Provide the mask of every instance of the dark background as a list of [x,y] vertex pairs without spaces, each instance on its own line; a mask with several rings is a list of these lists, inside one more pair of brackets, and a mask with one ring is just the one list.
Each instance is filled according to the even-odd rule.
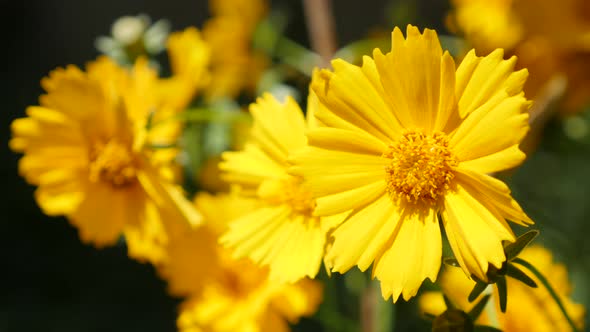
[[[1,109],[0,124],[2,161],[1,170],[2,205],[0,235],[0,331],[174,331],[177,301],[166,295],[165,285],[155,274],[151,266],[127,259],[124,246],[99,250],[79,242],[76,230],[63,218],[50,218],[42,214],[33,199],[34,188],[28,185],[17,175],[17,161],[19,156],[8,150],[10,121],[24,115],[25,106],[36,104],[41,91],[39,80],[55,67],[71,64],[82,66],[99,55],[92,44],[97,36],[110,34],[110,24],[119,16],[143,13],[150,15],[153,21],[163,18],[170,20],[175,31],[190,25],[200,26],[208,15],[207,2],[203,0],[177,0],[173,1],[151,0],[98,1],[60,0],[0,1],[0,105]],[[390,31],[393,25],[383,12],[388,0],[364,0],[362,8],[358,7],[358,1],[334,0],[334,6],[340,45],[362,37],[371,29],[378,26]],[[291,16],[287,33],[301,44],[308,45],[300,1],[272,2],[290,10]],[[431,27],[441,27],[440,17],[447,3],[441,1],[422,1],[420,20]]]

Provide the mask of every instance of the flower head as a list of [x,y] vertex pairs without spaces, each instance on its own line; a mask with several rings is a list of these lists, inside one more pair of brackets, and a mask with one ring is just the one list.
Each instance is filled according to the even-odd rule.
[[294,156],[292,173],[303,177],[316,199],[315,215],[326,216],[354,210],[333,232],[334,241],[325,258],[335,272],[344,272],[356,265],[363,271],[373,264],[373,275],[381,281],[382,294],[386,298],[393,295],[395,301],[401,293],[406,300],[415,294],[425,277],[435,281],[440,266],[442,250],[439,214],[454,253],[466,273],[475,275],[484,279],[490,264],[499,268],[505,260],[501,240],[515,241],[514,236],[505,219],[525,225],[531,222],[511,196],[507,185],[487,175],[516,166],[526,157],[517,147],[529,128],[526,111],[530,105],[521,91],[527,75],[526,70],[513,71],[516,59],[503,60],[503,52],[498,50],[485,57],[477,57],[472,50],[457,69],[448,52],[442,52],[436,32],[426,29],[422,35],[414,26],[408,26],[406,39],[397,27],[392,33],[392,51],[384,55],[377,48],[373,58],[365,57],[362,66],[358,67],[341,60],[333,60],[334,71],[324,70],[311,83],[321,105],[314,114],[322,126],[308,130],[309,147]]
[[242,151],[223,153],[223,161],[220,165],[225,177],[230,183],[240,186],[247,194],[260,200],[261,207],[230,223],[228,232],[221,238],[222,243],[232,248],[236,257],[248,257],[260,264],[269,266],[272,279],[293,282],[306,276],[313,277],[318,273],[324,254],[327,232],[341,216],[329,218],[320,218],[313,215],[316,203],[301,177],[288,174],[288,159],[290,154],[304,147],[306,143],[305,135],[306,123],[302,112],[294,100],[289,97],[283,104],[267,93],[250,107],[254,122],[250,138]]
[[[200,222],[200,216],[170,181],[170,167],[174,154],[164,150],[153,150],[148,147],[155,142],[169,143],[172,137],[146,131],[147,123],[162,103],[156,96],[157,76],[147,65],[147,61],[139,60],[132,70],[123,69],[107,58],[101,58],[87,66],[87,73],[73,66],[54,71],[41,82],[47,93],[40,98],[40,105],[27,108],[28,117],[15,120],[12,125],[13,137],[10,143],[12,150],[25,153],[19,164],[19,170],[28,182],[38,186],[34,197],[47,215],[64,215],[79,229],[81,240],[100,246],[114,244],[121,235],[125,235],[131,257],[156,261],[162,259],[162,247],[177,224]],[[167,125],[162,125],[160,133],[168,133]]]

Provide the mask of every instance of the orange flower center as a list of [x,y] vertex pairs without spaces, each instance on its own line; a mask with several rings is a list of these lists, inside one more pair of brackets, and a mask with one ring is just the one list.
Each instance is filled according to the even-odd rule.
[[453,169],[457,166],[458,160],[449,149],[447,136],[441,132],[426,134],[419,130],[406,130],[398,140],[389,146],[383,157],[391,159],[391,163],[385,169],[387,176],[387,191],[392,197],[405,199],[409,203],[423,202],[431,205],[436,204],[438,200],[449,188],[451,181],[454,177]]
[[95,144],[91,150],[90,157],[90,180],[94,182],[103,181],[117,188],[129,185],[136,181],[136,164],[132,153],[126,145],[116,140],[110,140],[105,144],[101,142]]

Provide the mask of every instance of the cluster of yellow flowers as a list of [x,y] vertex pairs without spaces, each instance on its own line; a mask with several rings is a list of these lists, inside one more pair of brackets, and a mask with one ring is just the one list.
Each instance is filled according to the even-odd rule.
[[[490,174],[514,168],[526,159],[519,145],[529,130],[529,102],[523,91],[529,71],[517,68],[515,55],[506,60],[501,45],[511,54],[519,54],[529,38],[536,41],[537,32],[513,12],[510,1],[496,1],[498,11],[485,11],[487,23],[464,25],[471,10],[479,12],[486,2],[458,1],[454,21],[470,37],[487,32],[495,38],[475,39],[504,44],[478,48],[485,57],[472,50],[458,63],[441,47],[436,31],[408,26],[405,36],[399,28],[392,30],[391,51],[383,54],[378,48],[358,66],[336,59],[330,69],[316,69],[310,82],[306,113],[289,97],[282,101],[266,93],[248,108],[254,122],[242,150],[225,152],[219,165],[222,179],[232,188],[228,193],[198,193],[192,203],[182,190],[178,168],[179,140],[183,127],[178,117],[197,96],[210,100],[236,97],[240,92],[250,91],[268,60],[249,49],[253,31],[266,12],[266,3],[255,1],[212,1],[213,16],[201,33],[194,27],[170,35],[167,44],[172,76],[162,79],[142,56],[128,69],[103,56],[87,65],[85,72],[73,66],[55,70],[41,82],[45,92],[38,105],[27,108],[27,117],[13,121],[11,149],[24,154],[19,165],[20,174],[37,188],[35,199],[47,215],[64,215],[79,231],[81,239],[98,247],[114,244],[123,235],[130,257],[152,263],[167,282],[171,294],[184,297],[177,324],[180,331],[285,331],[302,316],[311,316],[322,302],[322,286],[315,279],[323,262],[328,272],[345,273],[355,266],[379,280],[383,299],[413,298],[426,278],[436,281],[441,269],[444,233],[461,270],[447,267],[440,278],[443,292],[467,310],[467,295],[477,280],[491,283],[489,272],[501,270],[508,260],[504,245],[517,239],[508,221],[524,226],[534,224],[514,199],[507,185]],[[524,330],[523,312],[534,312],[535,330],[569,328],[556,305],[547,304],[548,292],[533,291],[516,282],[510,285],[510,299],[516,303],[500,318],[486,312],[480,322],[513,331]],[[521,254],[553,278],[558,293],[565,297],[570,290],[564,266],[554,267],[546,249],[530,247]],[[426,293],[420,298],[424,311],[437,315],[445,310],[439,294]],[[559,40],[565,50],[585,46],[590,34],[574,40]],[[581,327],[583,308],[567,300],[567,308]],[[582,30],[587,23],[567,22]]]

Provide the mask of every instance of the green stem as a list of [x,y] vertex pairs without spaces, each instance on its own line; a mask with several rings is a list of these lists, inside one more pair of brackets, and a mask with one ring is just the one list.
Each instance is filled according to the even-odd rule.
[[188,110],[157,122],[150,125],[148,129],[150,129],[156,126],[161,125],[170,121],[178,121],[195,123],[204,122],[229,123],[243,121],[249,121],[250,117],[247,113],[236,111],[214,111],[206,109],[188,109]]
[[557,294],[548,281],[533,265],[528,262],[520,258],[516,258],[511,262],[519,264],[525,267],[534,274],[545,287],[548,291],[561,310],[563,314],[567,320],[572,329],[572,331],[577,332],[579,331],[571,318],[567,312],[562,302]]

